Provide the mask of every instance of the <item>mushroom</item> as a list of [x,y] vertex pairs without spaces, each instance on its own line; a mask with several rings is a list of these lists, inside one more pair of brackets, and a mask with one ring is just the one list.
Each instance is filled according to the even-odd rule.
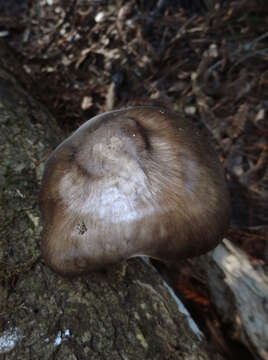
[[53,270],[64,275],[76,275],[103,268],[131,257],[143,255],[167,262],[174,262],[179,259],[202,254],[215,247],[223,237],[229,223],[230,213],[230,201],[222,168],[206,136],[189,121],[162,107],[156,106],[138,106],[101,114],[89,120],[58,146],[47,161],[42,182],[40,199],[44,226],[42,245],[42,252],[46,262]]

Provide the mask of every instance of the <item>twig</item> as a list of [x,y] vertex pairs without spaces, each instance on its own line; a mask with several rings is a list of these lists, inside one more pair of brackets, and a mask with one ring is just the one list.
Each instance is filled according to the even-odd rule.
[[[240,54],[243,51],[249,51],[252,46],[256,44],[260,41],[268,37],[268,31],[257,38],[250,42],[246,43],[243,47],[236,50],[231,54],[230,59],[233,61],[236,55]],[[221,59],[214,64],[208,69],[208,73],[210,73],[223,63],[224,59]],[[260,53],[263,51],[267,51],[267,49],[262,49],[264,50],[259,50],[254,52],[254,55],[248,54],[246,58],[253,56],[254,56],[258,53]],[[242,61],[245,60],[245,57],[244,57]],[[241,62],[240,60],[239,63]]]

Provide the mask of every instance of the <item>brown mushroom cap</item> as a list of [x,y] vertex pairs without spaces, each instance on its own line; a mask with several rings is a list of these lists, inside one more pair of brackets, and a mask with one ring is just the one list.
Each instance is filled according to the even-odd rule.
[[57,147],[47,162],[41,188],[41,209],[44,222],[42,249],[45,260],[55,271],[68,275],[78,274],[102,268],[133,256],[144,255],[165,261],[175,261],[180,258],[199,255],[215,247],[222,238],[229,224],[230,210],[230,202],[222,168],[212,147],[204,135],[190,122],[163,108],[155,106],[141,106],[105,113],[89,120]]

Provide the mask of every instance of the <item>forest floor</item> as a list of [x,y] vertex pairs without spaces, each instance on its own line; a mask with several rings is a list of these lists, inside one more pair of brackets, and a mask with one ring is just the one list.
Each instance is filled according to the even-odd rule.
[[[28,0],[7,2],[0,0],[0,36],[5,37],[20,59],[25,70],[33,80],[38,98],[48,106],[66,132],[70,132],[86,120],[99,113],[132,104],[140,104],[161,101],[210,131],[226,172],[232,199],[233,214],[228,238],[247,252],[253,264],[268,264],[268,31],[268,7],[265,0],[240,0],[219,2],[194,0],[190,1],[116,0],[41,0],[37,2]],[[212,314],[210,323],[200,321],[204,331],[216,347],[228,355],[223,327],[220,333],[221,339],[216,341],[211,328],[221,327],[221,321],[210,306],[209,297],[197,271],[190,260],[185,263],[177,277],[177,290],[197,313]]]

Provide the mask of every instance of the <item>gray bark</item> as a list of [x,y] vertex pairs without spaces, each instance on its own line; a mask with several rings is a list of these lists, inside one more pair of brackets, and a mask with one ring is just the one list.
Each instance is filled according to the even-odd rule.
[[180,312],[176,303],[158,273],[148,264],[139,259],[135,259],[111,268],[104,272],[94,273],[80,278],[66,279],[54,273],[43,263],[39,249],[41,229],[38,206],[38,189],[44,165],[44,159],[62,139],[62,134],[51,114],[28,94],[18,83],[18,78],[23,82],[27,80],[21,68],[4,44],[0,41],[0,232],[0,359],[113,359],[162,359],[208,359],[207,353],[204,349],[204,340],[200,340],[190,327],[185,315]]
[[224,323],[228,324],[231,331],[230,336],[244,344],[256,359],[268,360],[268,277],[266,267],[262,264],[252,264],[246,254],[225,238],[223,242],[216,249],[204,257],[203,265],[207,272],[208,276],[208,285],[212,296],[212,300]]

